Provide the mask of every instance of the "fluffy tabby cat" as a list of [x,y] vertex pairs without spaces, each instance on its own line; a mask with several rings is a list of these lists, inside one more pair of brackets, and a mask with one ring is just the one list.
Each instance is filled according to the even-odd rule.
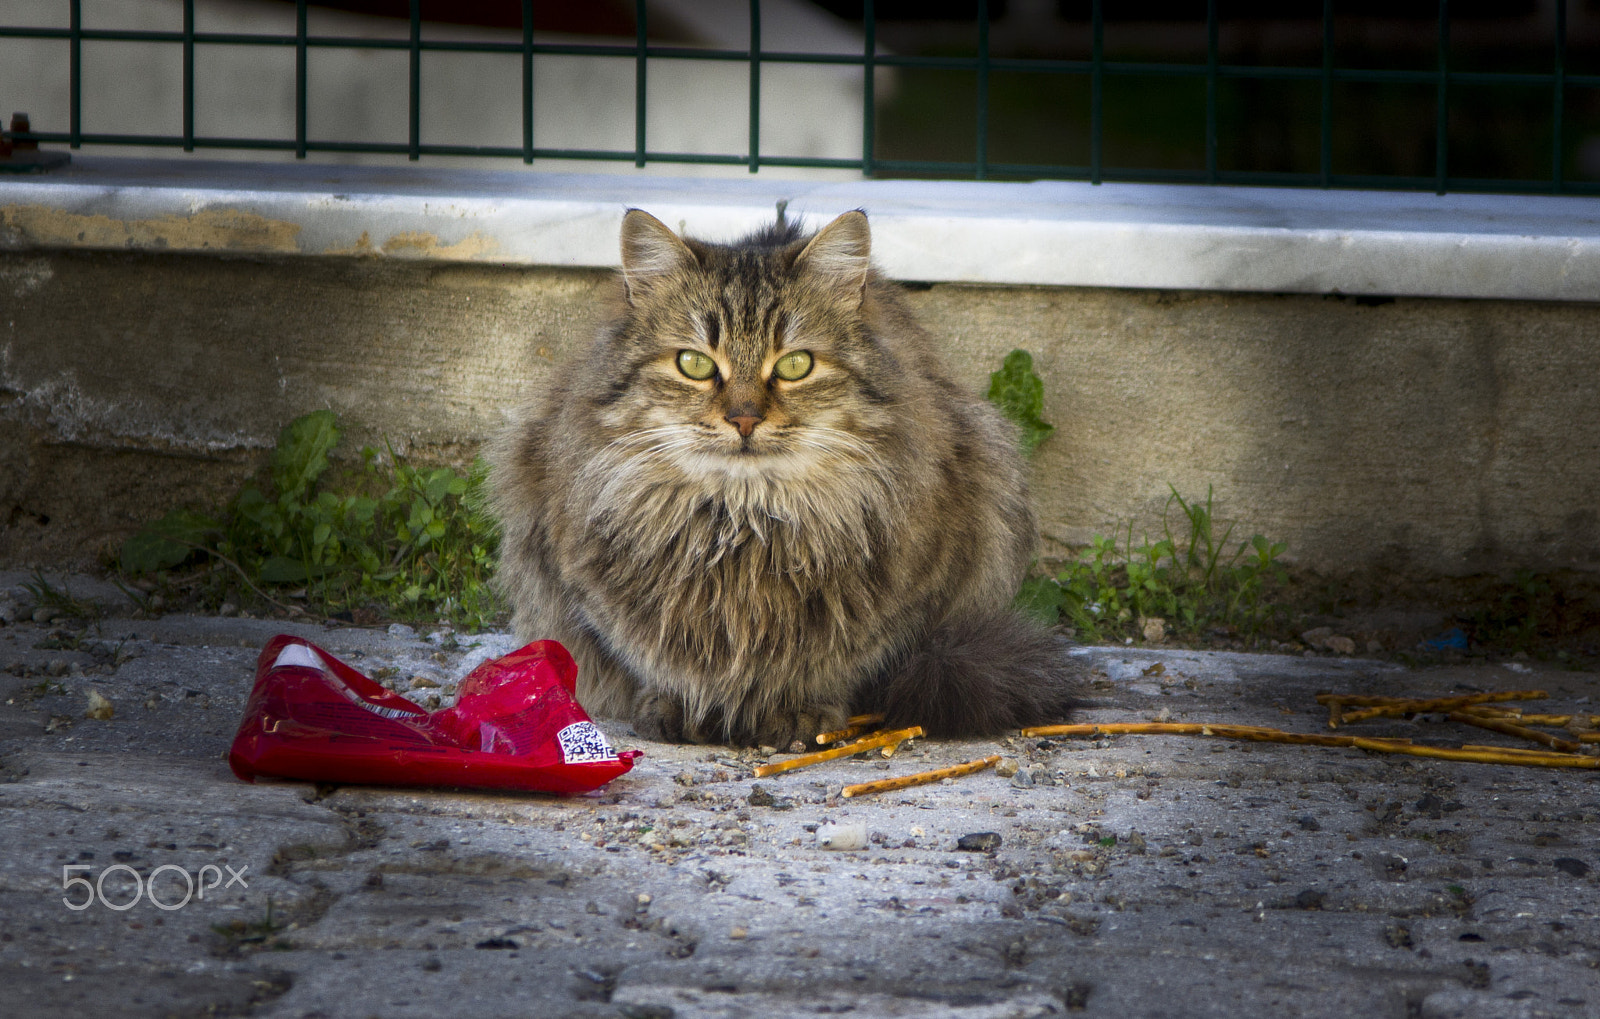
[[649,214],[631,209],[623,222],[621,300],[587,351],[560,369],[546,401],[500,438],[492,454],[494,502],[505,528],[498,582],[513,606],[518,636],[562,640],[579,662],[579,699],[597,716],[625,716],[648,739],[778,745],[838,727],[853,710],[885,710],[890,724],[921,724],[932,735],[975,735],[1063,718],[1071,699],[1067,663],[1057,640],[1009,608],[1036,541],[1023,467],[1010,426],[989,405],[954,385],[892,284],[869,266],[870,232],[865,214],[849,211],[811,237],[782,222],[731,246],[681,238]]

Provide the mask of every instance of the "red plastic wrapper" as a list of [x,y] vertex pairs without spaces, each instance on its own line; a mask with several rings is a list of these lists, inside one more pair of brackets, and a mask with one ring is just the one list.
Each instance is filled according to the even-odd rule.
[[259,657],[255,684],[228,758],[237,777],[252,782],[257,775],[334,783],[499,788],[567,794],[589,792],[630,769],[639,751],[616,752],[575,699],[577,665],[560,642],[539,641],[479,666],[460,683],[458,702],[452,708],[429,712],[364,676],[311,642],[280,634],[269,641]]

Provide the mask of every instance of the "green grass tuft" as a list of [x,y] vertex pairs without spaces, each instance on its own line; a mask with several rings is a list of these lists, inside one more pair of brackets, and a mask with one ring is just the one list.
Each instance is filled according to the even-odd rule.
[[176,508],[123,543],[119,565],[124,574],[156,574],[204,557],[225,568],[259,600],[286,609],[285,599],[300,602],[326,616],[444,619],[466,629],[482,629],[501,613],[488,582],[498,541],[498,527],[487,512],[482,491],[488,467],[480,458],[464,476],[447,467],[421,468],[408,464],[386,441],[383,452],[368,446],[361,451],[362,465],[343,485],[328,484],[329,456],[342,437],[334,414],[324,409],[298,418],[283,429],[271,459],[269,486],[247,485],[219,514]]

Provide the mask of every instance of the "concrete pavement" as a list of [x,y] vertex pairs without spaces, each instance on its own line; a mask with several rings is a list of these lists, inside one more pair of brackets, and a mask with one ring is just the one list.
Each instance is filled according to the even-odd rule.
[[[757,753],[641,742],[621,723],[601,722],[615,744],[646,751],[632,772],[585,797],[238,782],[224,762],[264,640],[278,631],[301,633],[369,674],[432,678],[440,695],[476,661],[511,648],[511,638],[183,616],[132,620],[122,607],[95,624],[17,621],[0,632],[0,1012],[13,1015],[500,1016],[712,1017],[850,1014],[978,1019],[1050,1015],[1508,1017],[1600,1015],[1600,796],[1592,773],[1371,756],[1358,751],[1147,736],[1102,740],[917,741],[887,761],[871,754],[752,782]],[[1479,689],[1546,688],[1552,710],[1594,708],[1595,676],[1517,662],[1407,670],[1377,661],[1147,649],[1079,648],[1095,701],[1082,720],[1219,721],[1322,731],[1318,690],[1430,695]],[[839,786],[993,754],[1014,758],[1021,770],[841,801]],[[1432,720],[1362,723],[1361,732],[1476,744],[1514,741]],[[869,842],[859,852],[822,849],[817,828],[861,825]],[[992,851],[958,850],[962,835],[997,833]],[[110,719],[87,718],[93,690],[112,704]],[[213,886],[169,910],[184,898],[189,880]]]

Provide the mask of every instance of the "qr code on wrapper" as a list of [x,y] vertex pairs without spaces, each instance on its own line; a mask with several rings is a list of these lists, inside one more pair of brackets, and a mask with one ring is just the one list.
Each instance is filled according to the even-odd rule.
[[584,721],[571,724],[559,731],[557,735],[566,763],[580,763],[614,761],[618,758],[603,733],[591,722]]

